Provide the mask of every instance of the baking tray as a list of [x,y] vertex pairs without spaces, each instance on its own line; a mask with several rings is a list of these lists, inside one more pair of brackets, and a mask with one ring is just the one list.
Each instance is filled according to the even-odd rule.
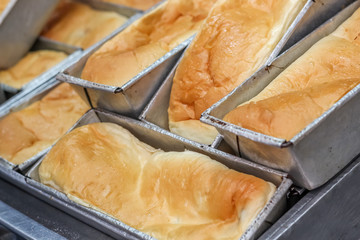
[[[0,119],[12,112],[20,111],[20,110],[25,108],[35,102],[41,99],[53,89],[61,83],[54,78],[39,87],[34,89],[31,93],[22,92],[15,96],[17,101],[12,101],[11,104],[8,104],[4,107],[0,107]],[[21,164],[17,165],[8,161],[0,156],[0,168],[3,167],[10,169],[12,169],[23,172],[33,164],[51,148],[45,149],[27,160]]]
[[0,16],[0,50],[1,54],[0,61],[0,69],[9,68],[22,58],[31,47],[39,34],[51,13],[55,8],[59,0],[11,0],[8,5]]
[[[247,239],[255,237],[262,233],[268,227],[275,222],[278,217],[282,214],[286,206],[286,194],[292,183],[292,181],[288,179],[284,173],[278,172],[219,151],[215,149],[190,141],[179,139],[174,135],[163,130],[158,127],[102,110],[96,109],[91,109],[77,123],[74,128],[91,123],[98,122],[112,122],[120,125],[127,129],[138,138],[142,141],[156,148],[160,148],[166,151],[182,151],[186,149],[198,152],[206,155],[222,163],[235,170],[253,175],[274,183],[277,187],[277,191],[273,197],[260,213],[247,230],[241,239]],[[27,182],[32,186],[38,189],[39,192],[49,194],[51,197],[47,199],[48,203],[52,204],[56,201],[60,202],[63,210],[74,216],[82,219],[94,227],[101,229],[108,234],[116,238],[126,237],[127,238],[150,239],[151,237],[132,228],[111,217],[108,215],[80,205],[68,199],[66,195],[54,189],[39,183],[38,168],[42,160],[39,160],[26,175],[28,177]],[[86,216],[92,216],[96,219],[90,219]],[[84,216],[82,212],[86,213]]]
[[275,60],[270,65],[263,68],[228,95],[203,113],[201,121],[215,126],[232,148],[241,156],[245,156],[249,159],[273,168],[288,172],[296,184],[310,190],[321,186],[338,172],[360,152],[359,124],[360,102],[359,85],[347,94],[320,117],[313,122],[289,141],[272,137],[245,129],[221,120],[225,115],[240,104],[254,97],[288,66],[312,46],[317,41],[332,32],[360,6],[359,0],[342,11],[315,31]]
[[[342,9],[344,5],[348,4],[352,1],[328,1],[324,2],[320,1],[315,2],[310,0],[306,4],[303,9],[283,37],[276,46],[266,62],[266,65],[273,61],[278,54],[288,48],[302,38],[317,26],[329,19],[337,12],[338,12]],[[152,123],[164,129],[169,131],[168,110],[172,85],[175,72],[179,63],[183,56],[181,56],[180,59],[166,78],[161,86],[139,117],[140,119],[149,123]]]
[[[119,29],[122,29],[127,26],[136,19],[142,16],[142,11],[136,9],[121,5],[97,0],[73,0],[71,1],[77,2],[88,5],[89,6],[93,9],[103,11],[109,11],[117,13],[120,15],[127,17],[128,19],[125,23],[108,35],[106,36],[101,40],[94,44],[88,48],[86,49],[91,49],[91,48],[100,44],[113,36],[117,33]],[[44,39],[48,39],[47,37],[43,37]],[[53,41],[58,42],[58,41],[53,40]]]
[[[74,62],[80,57],[82,52],[81,49],[73,46],[71,46],[45,38],[40,37],[31,49],[33,51],[46,49],[47,50],[52,50],[64,52],[68,55],[65,59],[51,68],[32,80],[20,88],[15,88],[11,86],[7,85],[3,83],[0,83],[0,91],[3,91],[0,94],[4,96],[4,102],[8,98],[25,89],[30,91],[35,88],[54,77],[59,71],[63,70]],[[0,104],[2,103],[0,99]]]
[[[186,40],[180,44],[156,61],[150,66],[131,79],[125,84],[121,86],[112,86],[96,83],[81,79],[81,73],[89,57],[107,41],[119,33],[127,27],[127,25],[120,28],[108,38],[87,51],[80,60],[57,76],[59,80],[70,83],[78,92],[92,107],[105,109],[137,118],[145,106],[150,100],[152,96],[158,88],[180,56],[181,56],[183,50],[191,41],[193,37]],[[138,15],[128,22],[129,24],[140,18],[141,15]],[[145,14],[155,9],[157,5],[143,13]]]

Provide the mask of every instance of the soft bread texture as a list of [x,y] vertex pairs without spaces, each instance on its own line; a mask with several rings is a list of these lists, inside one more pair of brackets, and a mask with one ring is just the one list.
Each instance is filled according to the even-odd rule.
[[89,108],[69,85],[65,83],[57,87],[40,100],[32,104],[26,108],[17,112],[11,113],[0,120],[0,156],[9,161],[15,164],[20,164],[31,157],[50,146],[68,130]]
[[91,56],[89,58],[82,72],[82,78],[97,83],[114,86],[121,86],[127,82],[167,53],[172,49],[191,36],[200,28],[200,25],[206,17],[211,7],[216,0],[168,0],[136,21],[123,31],[106,43]]
[[72,199],[80,203],[100,209],[129,225],[158,239],[238,239],[272,196],[276,189],[273,184],[250,175],[243,174],[230,169],[204,155],[190,151],[180,152],[164,152],[141,142],[128,131],[114,123],[96,123],[77,128],[58,141],[40,165],[39,172],[41,182],[65,193]]
[[42,34],[44,36],[57,41],[84,48],[87,48],[99,41],[127,21],[127,18],[114,12],[95,10],[85,4],[67,1],[62,1],[47,24]]
[[0,0],[0,16],[2,12],[3,12],[10,1],[11,0]]
[[319,117],[337,101],[353,88],[360,83],[360,79],[342,79],[337,81],[321,83],[298,91],[293,91],[284,93],[255,102],[251,102],[241,106],[230,112],[224,119],[224,120],[251,130],[284,139],[289,140],[315,119]]
[[[358,10],[335,31],[315,44],[304,54],[287,68],[256,96],[232,111],[224,117],[225,121],[265,134],[284,139],[289,140],[326,111],[338,100],[359,83],[358,81],[360,74],[360,37],[358,40],[358,34],[360,31],[360,10]],[[319,99],[323,99],[326,102],[318,103]],[[324,93],[324,97],[319,95]],[[317,94],[314,89],[319,91]]]
[[161,1],[162,0],[102,0],[105,2],[109,2],[118,4],[143,10],[145,10],[153,6],[157,3]]
[[169,112],[169,127],[172,132],[210,145],[218,133],[214,127],[206,127],[199,120],[202,112],[218,101],[249,77],[260,67],[264,64],[277,44],[301,9],[306,1],[292,0],[266,0],[252,1],[224,0],[216,3],[196,38],[187,50],[177,69],[173,81],[170,100]]
[[39,50],[37,51],[29,52],[16,64],[10,68],[6,70],[0,71],[0,82],[15,88],[20,88],[24,85],[59,63],[67,57],[66,53],[58,51],[46,50]]

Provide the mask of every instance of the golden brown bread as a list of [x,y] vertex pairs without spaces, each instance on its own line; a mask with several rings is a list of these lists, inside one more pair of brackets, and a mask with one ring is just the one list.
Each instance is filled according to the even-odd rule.
[[0,16],[2,12],[3,12],[10,1],[11,0],[0,0]]
[[327,110],[337,101],[353,88],[360,83],[360,79],[341,79],[337,81],[326,82],[314,85],[298,91],[293,91],[284,93],[255,102],[251,101],[250,103],[242,105],[227,114],[224,120],[251,130],[279,138],[289,140],[314,120],[323,114]]
[[291,0],[272,0],[250,1],[224,0],[216,3],[196,38],[187,50],[177,69],[173,81],[170,100],[169,112],[169,127],[171,131],[179,135],[207,144],[211,144],[217,134],[217,130],[198,121],[202,112],[218,101],[255,72],[259,67],[263,65],[293,20],[304,5],[305,1]]
[[20,88],[24,85],[43,73],[63,60],[67,57],[67,54],[63,52],[50,50],[38,50],[31,52],[27,53],[20,61],[9,69],[0,71],[0,82],[15,88]]
[[41,182],[62,191],[70,198],[82,204],[89,205],[108,213],[129,225],[158,239],[238,239],[263,207],[274,194],[275,188],[273,184],[250,175],[243,174],[230,169],[204,155],[190,151],[180,152],[163,152],[141,142],[128,131],[113,123],[96,123],[77,128],[58,141],[40,165],[39,172]]
[[124,5],[130,7],[136,8],[138,9],[145,10],[153,6],[157,3],[161,1],[162,0],[104,0],[102,1],[109,2]]
[[123,31],[106,43],[89,58],[82,72],[82,78],[93,82],[115,86],[121,86],[175,47],[195,33],[199,29],[200,25],[207,15],[212,5],[217,0],[168,0],[155,9],[136,21]]
[[[232,111],[225,116],[224,120],[265,134],[289,140],[328,109],[345,94],[358,84],[358,80],[360,72],[360,37],[358,40],[358,34],[360,31],[360,10],[358,10],[335,31],[315,44],[305,53],[287,68],[256,96]],[[327,101],[317,107],[309,102],[317,103],[317,98],[322,98]],[[285,100],[289,102],[296,102],[296,104],[287,106],[278,103]],[[294,111],[303,116],[295,119]],[[313,89],[318,89],[319,93],[315,93]],[[321,92],[325,96],[318,96]],[[307,94],[312,91],[314,94]],[[322,85],[323,89],[319,90]]]
[[122,25],[128,19],[114,12],[95,10],[85,4],[67,1],[63,1],[56,10],[51,20],[47,24],[42,34],[42,35],[51,39],[72,45],[87,48],[100,40]]
[[11,113],[0,120],[0,156],[9,161],[15,164],[20,164],[31,157],[50,146],[70,128],[85,112],[89,108],[76,93],[69,84],[65,83],[57,87],[40,100],[32,104],[26,108],[17,112]]

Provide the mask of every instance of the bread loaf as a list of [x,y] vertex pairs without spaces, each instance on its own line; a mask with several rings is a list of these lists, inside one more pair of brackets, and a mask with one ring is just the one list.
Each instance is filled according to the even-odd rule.
[[27,53],[19,62],[10,68],[6,70],[0,71],[0,82],[15,88],[20,88],[24,85],[59,63],[68,56],[64,52],[49,50],[38,50],[31,52]]
[[127,21],[127,18],[114,12],[96,10],[85,4],[63,0],[45,27],[43,31],[42,35],[51,39],[71,45],[83,48],[87,48],[99,41]]
[[360,39],[357,38],[360,31],[360,10],[358,10],[335,31],[315,44],[305,53],[278,76],[262,91],[256,96],[232,111],[225,116],[224,120],[255,131],[283,139],[289,140],[326,111],[338,100],[359,83],[360,65]]
[[121,86],[175,47],[195,33],[199,29],[200,25],[207,15],[211,7],[215,0],[168,0],[155,9],[136,21],[127,28],[112,39],[107,42],[92,55],[89,58],[82,72],[82,78],[97,83],[114,86]]
[[85,112],[89,108],[76,93],[69,84],[65,83],[57,87],[40,100],[32,104],[26,108],[17,112],[11,113],[0,120],[0,156],[9,161],[15,164],[20,164],[31,157],[50,146],[70,128]]
[[102,1],[109,2],[124,5],[130,7],[136,8],[137,9],[146,10],[151,7],[157,3],[161,1],[162,0],[104,0]]
[[177,134],[202,143],[211,144],[217,134],[217,130],[198,121],[202,112],[218,101],[255,72],[260,67],[264,64],[277,44],[301,9],[306,1],[292,0],[272,0],[250,1],[224,0],[216,3],[199,33],[186,52],[177,69],[174,77],[170,100],[169,112],[169,127],[171,131]]
[[180,152],[164,152],[141,142],[125,129],[113,123],[96,123],[77,128],[62,138],[51,150],[40,165],[39,171],[41,182],[65,193],[70,199],[103,211],[131,226],[158,239],[238,239],[256,216],[274,194],[275,188],[273,184],[250,175],[243,174],[230,169],[204,155],[190,151]]

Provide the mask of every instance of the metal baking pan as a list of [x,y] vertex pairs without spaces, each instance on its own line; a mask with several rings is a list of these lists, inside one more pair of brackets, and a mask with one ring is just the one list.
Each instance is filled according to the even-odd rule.
[[[88,5],[89,6],[93,9],[103,11],[109,11],[117,13],[120,15],[127,17],[128,19],[124,24],[117,29],[114,29],[114,31],[108,35],[104,37],[104,38],[87,49],[91,49],[93,47],[110,38],[120,30],[118,29],[122,29],[127,26],[136,19],[142,16],[142,11],[136,9],[121,5],[97,0],[71,0],[73,1]],[[42,37],[46,39],[48,38],[44,37]]]
[[[350,1],[328,1],[324,2],[320,1],[315,2],[310,0],[306,4],[286,33],[274,49],[268,60],[266,65],[272,61],[281,52],[288,48],[302,38],[312,30],[333,16],[334,14],[342,9],[343,5],[349,4]],[[139,117],[142,120],[156,125],[166,130],[169,130],[168,115],[167,109],[168,111],[171,90],[173,79],[178,63],[181,61],[182,56],[166,78],[164,82]]]
[[0,69],[9,68],[22,58],[25,54],[30,49],[46,22],[51,13],[55,8],[59,0],[11,0],[8,5],[0,16],[0,50],[1,54],[0,59]]
[[272,137],[245,129],[222,120],[225,115],[240,104],[254,97],[288,66],[312,46],[315,42],[331,33],[355,11],[360,5],[359,0],[342,11],[300,42],[286,52],[269,65],[263,68],[228,95],[203,113],[201,121],[215,126],[232,148],[242,156],[275,169],[279,169],[289,173],[296,184],[310,190],[318,187],[326,182],[350,162],[360,151],[360,120],[359,116],[360,110],[360,89],[359,85],[347,94],[326,112],[289,141]]
[[[98,122],[112,122],[120,125],[127,129],[138,138],[142,141],[156,148],[160,148],[166,151],[183,151],[186,149],[198,152],[206,155],[218,161],[235,170],[256,176],[273,183],[277,186],[277,190],[274,196],[259,214],[244,234],[241,239],[249,239],[258,236],[268,227],[274,223],[283,212],[285,208],[286,198],[286,194],[292,183],[284,174],[230,155],[209,147],[190,141],[177,138],[176,136],[163,130],[158,127],[102,110],[96,109],[91,109],[77,123],[74,128],[91,123]],[[127,238],[150,239],[151,237],[132,228],[124,224],[108,215],[80,205],[68,199],[66,195],[54,189],[44,185],[39,182],[38,169],[42,159],[31,168],[31,170],[25,175],[29,177],[26,181],[32,186],[38,189],[40,193],[45,193],[51,196],[45,200],[51,204],[61,204],[62,209],[72,215],[82,219],[94,227],[102,230],[112,236],[116,238],[126,237]],[[90,219],[88,216],[96,217]]]
[[[125,29],[127,25],[120,28],[113,34],[105,40],[88,50],[80,60],[57,76],[59,80],[73,84],[73,86],[84,99],[89,102],[90,105],[96,108],[101,108],[137,118],[145,106],[150,100],[153,95],[167,75],[180,56],[183,50],[191,41],[192,37],[186,40],[170,51],[147,68],[134,77],[125,84],[121,86],[112,86],[96,83],[81,79],[81,73],[89,57],[107,41]],[[138,15],[128,22],[129,24],[141,17]],[[151,7],[145,14],[155,9]]]
[[[4,107],[0,107],[0,119],[12,112],[20,111],[20,110],[25,108],[35,102],[43,98],[47,94],[54,88],[62,82],[56,81],[54,77],[53,79],[45,83],[39,87],[34,89],[31,93],[22,92],[15,96],[17,101],[12,101],[11,104],[8,104]],[[45,149],[27,160],[19,165],[14,164],[8,161],[0,156],[0,168],[3,167],[16,170],[23,171],[33,164],[51,148]]]
[[[54,77],[59,71],[63,70],[74,62],[80,57],[82,52],[80,48],[75,47],[67,45],[62,43],[56,42],[46,38],[40,37],[31,49],[32,51],[41,50],[45,49],[50,50],[60,51],[65,53],[69,56],[62,61],[40,75],[31,81],[20,88],[15,88],[11,86],[7,85],[3,83],[0,83],[0,91],[4,91],[0,95],[3,95],[5,100],[10,97],[17,93],[26,89],[30,91],[35,88]],[[0,104],[2,103],[0,99]]]

